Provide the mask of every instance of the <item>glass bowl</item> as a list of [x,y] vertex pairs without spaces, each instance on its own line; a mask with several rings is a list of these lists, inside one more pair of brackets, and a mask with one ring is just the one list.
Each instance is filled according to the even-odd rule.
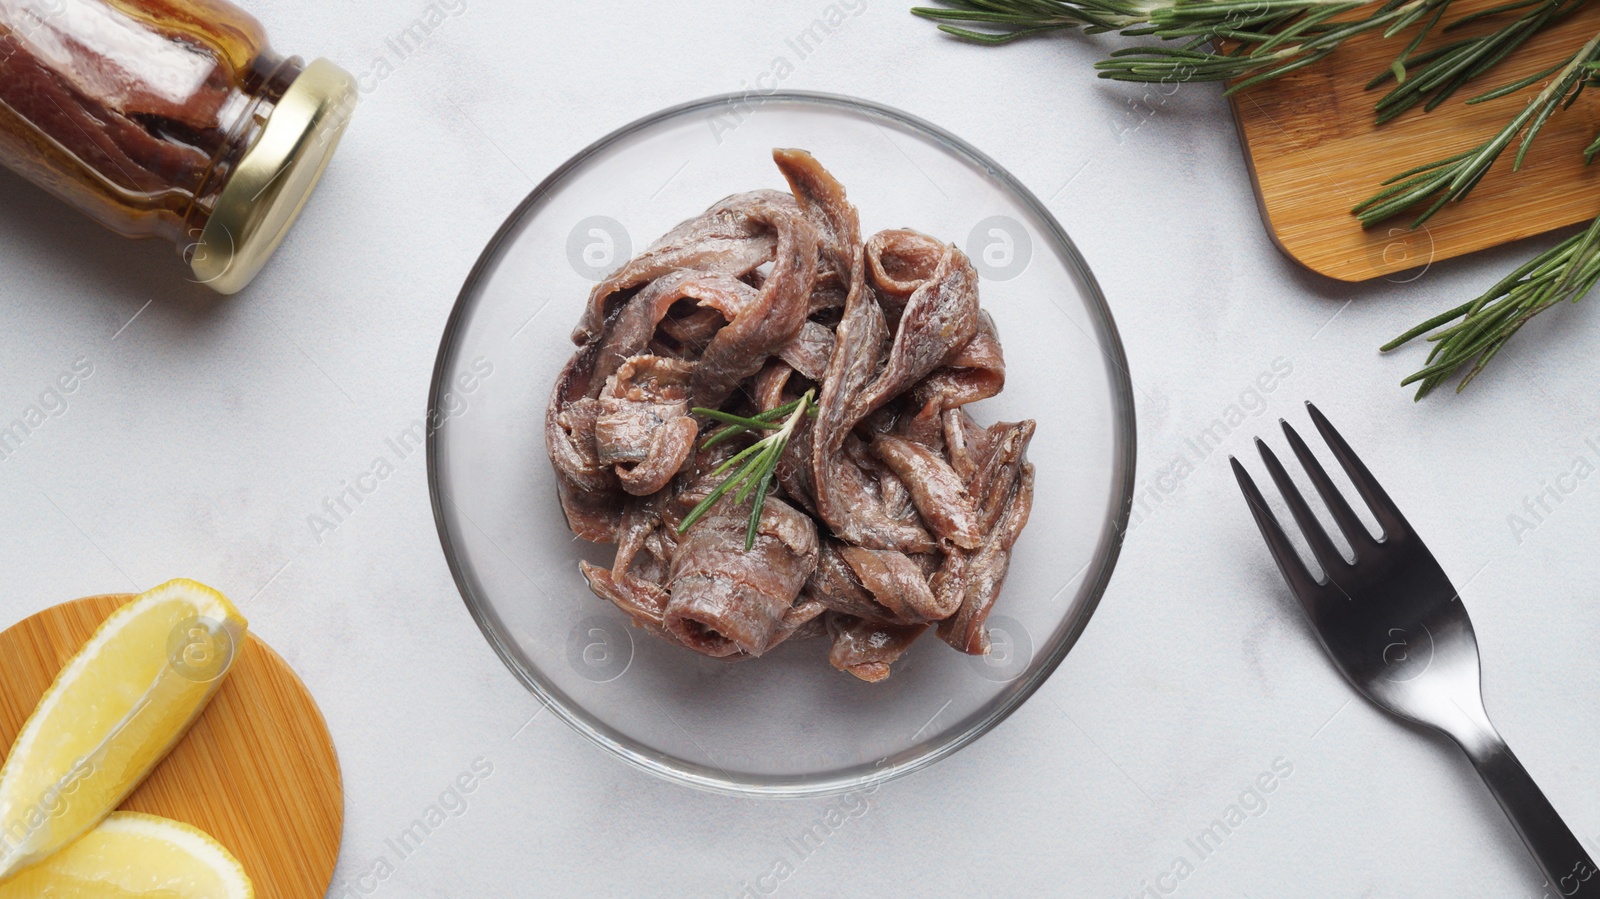
[[[788,92],[707,98],[658,112],[606,136],[557,169],[524,200],[488,244],[460,293],[443,335],[431,392],[427,442],[431,499],[445,554],[470,612],[512,673],[573,728],[623,759],[669,780],[739,795],[804,796],[859,789],[932,764],[988,732],[1031,695],[1055,669],[1086,625],[1109,578],[1128,519],[1134,475],[1134,409],[1123,351],[1105,300],[1076,249],[1043,204],[995,162],[959,138],[901,111],[846,97]],[[980,269],[982,306],[994,317],[1005,351],[1009,379],[1001,395],[966,408],[982,423],[1032,417],[1039,423],[1029,454],[1037,469],[1036,501],[990,623],[994,648],[987,657],[966,656],[926,634],[879,684],[865,683],[828,665],[826,640],[791,641],[758,659],[733,663],[706,658],[634,629],[621,612],[589,592],[576,564],[581,558],[609,568],[614,548],[580,542],[566,529],[541,433],[545,407],[591,285],[664,232],[732,192],[786,187],[770,158],[775,146],[808,149],[844,184],[861,215],[862,234],[905,225],[960,245]]]

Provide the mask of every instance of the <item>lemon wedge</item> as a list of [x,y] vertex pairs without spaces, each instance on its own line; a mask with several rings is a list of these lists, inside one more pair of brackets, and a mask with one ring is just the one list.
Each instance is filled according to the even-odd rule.
[[98,826],[47,860],[0,884],[0,899],[171,899],[253,899],[253,887],[244,869],[231,853],[208,834],[185,823],[136,812],[115,812],[103,820]]
[[60,672],[21,731],[0,772],[0,881],[45,859],[89,831],[119,805],[182,736],[222,682],[247,632],[247,621],[221,593],[196,582],[179,578],[147,591],[112,614]]

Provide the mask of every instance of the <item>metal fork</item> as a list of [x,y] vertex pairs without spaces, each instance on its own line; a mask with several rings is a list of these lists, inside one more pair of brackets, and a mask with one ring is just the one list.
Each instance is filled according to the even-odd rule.
[[1315,426],[1380,525],[1384,537],[1374,539],[1295,430],[1286,421],[1281,423],[1290,446],[1354,551],[1354,562],[1348,562],[1330,539],[1275,455],[1258,437],[1255,445],[1325,575],[1320,581],[1312,577],[1243,466],[1230,456],[1231,465],[1257,524],[1279,568],[1313,624],[1322,645],[1345,678],[1372,703],[1404,719],[1434,728],[1452,738],[1466,753],[1532,853],[1554,890],[1567,897],[1600,897],[1600,876],[1589,856],[1491,724],[1482,702],[1478,648],[1470,617],[1445,572],[1359,458],[1318,409],[1306,403]]

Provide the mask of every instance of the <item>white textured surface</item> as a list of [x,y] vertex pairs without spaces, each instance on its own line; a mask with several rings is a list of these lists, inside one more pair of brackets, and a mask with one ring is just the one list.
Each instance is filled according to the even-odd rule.
[[[951,759],[866,797],[781,803],[713,797],[656,781],[601,753],[538,708],[489,650],[462,606],[437,544],[420,453],[404,459],[347,521],[319,542],[306,520],[423,411],[439,334],[461,282],[492,231],[539,178],[596,137],[654,109],[753,82],[828,3],[523,4],[469,0],[402,60],[384,42],[430,8],[423,2],[314,3],[279,0],[249,4],[284,50],[329,57],[366,76],[387,56],[323,185],[276,260],[246,294],[221,300],[190,284],[162,246],[118,240],[8,173],[0,173],[0,420],[17,416],[78,358],[94,372],[0,469],[7,572],[0,617],[8,622],[64,599],[190,576],[225,589],[304,677],[320,701],[343,759],[349,817],[333,896],[733,895],[748,885],[794,896],[943,894],[1133,896],[1184,857],[1192,867],[1177,896],[1539,896],[1540,877],[1492,800],[1457,751],[1350,698],[1281,585],[1218,451],[1201,460],[1186,446],[1280,358],[1292,369],[1222,448],[1237,453],[1307,397],[1318,401],[1377,472],[1465,593],[1482,641],[1488,710],[1573,829],[1600,855],[1596,567],[1600,481],[1589,478],[1519,544],[1506,517],[1600,444],[1592,308],[1558,309],[1531,326],[1468,393],[1414,404],[1395,384],[1420,357],[1379,358],[1374,347],[1401,329],[1478,291],[1544,241],[1439,266],[1404,284],[1340,285],[1302,271],[1275,251],[1259,221],[1231,121],[1215,86],[1186,86],[1169,98],[1092,79],[1093,42],[1047,39],[991,51],[946,41],[897,2],[866,0],[781,86],[855,94],[905,109],[969,138],[1044,198],[1089,259],[1118,318],[1137,388],[1141,490],[1182,457],[1195,466],[1132,532],[1110,589],[1080,644],[1041,692],[996,731]],[[1280,757],[1293,765],[1266,803],[1204,860],[1185,845]],[[474,765],[491,767],[459,813],[402,860],[386,844]],[[856,810],[803,861],[786,847],[816,819]],[[395,867],[385,881],[368,876],[381,857]]]

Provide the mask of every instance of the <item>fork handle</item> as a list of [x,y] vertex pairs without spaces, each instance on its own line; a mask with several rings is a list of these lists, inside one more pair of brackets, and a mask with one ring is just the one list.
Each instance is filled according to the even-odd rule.
[[1545,895],[1582,899],[1600,898],[1600,873],[1583,847],[1503,740],[1496,739],[1465,747],[1471,760],[1545,874],[1552,892]]

